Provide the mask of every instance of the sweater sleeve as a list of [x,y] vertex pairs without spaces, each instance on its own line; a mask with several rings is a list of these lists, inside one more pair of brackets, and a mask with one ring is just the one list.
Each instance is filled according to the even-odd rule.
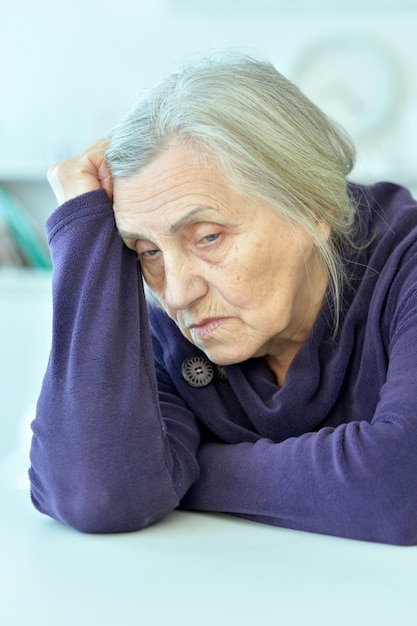
[[356,421],[289,438],[279,444],[263,438],[255,443],[245,442],[235,444],[203,443],[199,451],[200,478],[187,494],[182,503],[183,508],[227,512],[249,519],[290,528],[363,540],[402,545],[417,544],[417,296],[414,287],[396,319],[389,346],[389,363],[387,377],[381,389],[379,401],[372,421]]
[[42,512],[80,530],[88,532],[120,532],[136,530],[155,522],[177,506],[181,498],[199,474],[195,456],[199,443],[199,431],[194,418],[177,397],[172,403],[164,391],[165,406],[174,406],[167,421],[161,415],[143,286],[135,254],[124,246],[116,231],[111,204],[102,189],[69,201],[57,209],[46,223],[53,264],[53,328],[51,352],[38,403],[32,438],[30,478],[32,502]]

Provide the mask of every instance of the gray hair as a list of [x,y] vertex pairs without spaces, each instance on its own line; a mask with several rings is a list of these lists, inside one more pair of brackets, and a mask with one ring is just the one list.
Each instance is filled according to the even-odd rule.
[[[131,176],[156,158],[172,144],[186,142],[195,149],[196,158],[214,158],[230,183],[240,192],[260,199],[273,206],[289,224],[300,227],[311,235],[328,273],[336,308],[336,327],[340,305],[343,278],[342,267],[337,250],[337,242],[350,240],[356,208],[347,193],[346,178],[354,165],[355,151],[347,135],[300,91],[298,87],[277,71],[271,63],[247,54],[226,52],[192,60],[168,76],[139,100],[112,132],[106,156],[114,178]],[[330,238],[317,227],[318,222],[331,228]]]

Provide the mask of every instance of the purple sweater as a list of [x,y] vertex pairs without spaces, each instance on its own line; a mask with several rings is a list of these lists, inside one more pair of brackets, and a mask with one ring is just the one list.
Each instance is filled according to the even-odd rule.
[[349,279],[343,291],[343,308],[337,338],[333,339],[332,306],[327,298],[311,331],[290,366],[281,390],[261,358],[226,367],[226,378],[216,375],[206,387],[192,388],[181,372],[185,359],[203,354],[181,335],[173,322],[160,310],[146,306],[136,255],[124,246],[115,229],[112,208],[104,191],[90,192],[64,204],[50,216],[47,226],[54,268],[53,283],[54,318],[51,353],[33,425],[30,477],[33,503],[42,512],[85,532],[125,532],[148,526],[176,508],[225,512],[262,522],[295,529],[397,544],[417,544],[417,204],[405,189],[384,182],[371,187],[349,185],[359,204],[356,237],[357,243],[372,242],[364,249],[343,252]]

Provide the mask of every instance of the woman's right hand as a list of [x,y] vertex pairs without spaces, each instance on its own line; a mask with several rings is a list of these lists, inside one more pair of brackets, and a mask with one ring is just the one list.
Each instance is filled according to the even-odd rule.
[[113,187],[111,174],[105,158],[105,152],[108,146],[108,140],[101,139],[90,146],[82,152],[67,160],[58,163],[52,166],[48,172],[48,180],[59,204],[61,204],[70,199],[87,192],[102,188],[106,191],[111,200],[112,196]]

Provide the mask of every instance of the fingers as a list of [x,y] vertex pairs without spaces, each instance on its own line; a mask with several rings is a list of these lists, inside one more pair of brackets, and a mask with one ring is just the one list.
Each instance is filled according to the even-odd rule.
[[100,139],[77,155],[54,165],[48,171],[48,180],[53,190],[59,204],[84,193],[98,189],[103,188],[111,200],[112,196],[112,179],[110,171],[105,158],[105,152],[108,146],[108,141],[104,139]]

